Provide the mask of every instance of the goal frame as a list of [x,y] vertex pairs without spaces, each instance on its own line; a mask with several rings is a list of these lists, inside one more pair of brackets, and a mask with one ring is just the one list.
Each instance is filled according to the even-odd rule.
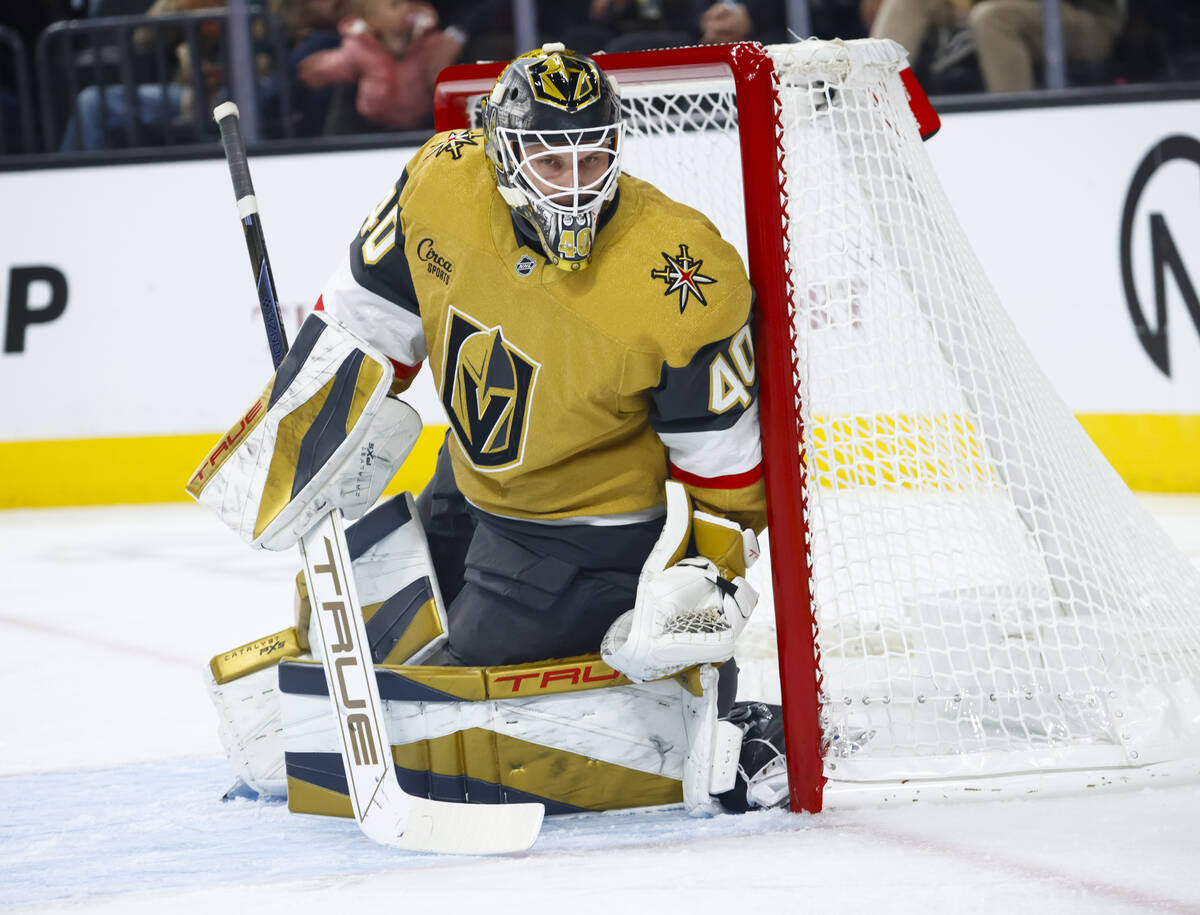
[[[799,382],[793,371],[796,305],[787,269],[787,179],[782,156],[782,129],[774,65],[761,44],[743,43],[596,55],[597,64],[624,86],[720,78],[732,79],[736,100],[745,215],[748,274],[756,295],[754,337],[760,382],[759,403],[768,522],[773,556],[803,556],[806,561],[771,563],[791,810],[820,812],[825,784],[820,703],[821,667],[809,578],[812,561],[808,547]],[[434,91],[435,128],[438,132],[470,128],[469,101],[489,93],[506,62],[488,62],[448,67],[440,73]],[[900,73],[920,135],[928,140],[941,126],[936,113],[908,67]]]

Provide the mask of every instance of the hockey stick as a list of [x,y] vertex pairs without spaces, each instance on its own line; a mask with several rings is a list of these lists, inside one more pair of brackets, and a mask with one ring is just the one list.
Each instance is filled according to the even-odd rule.
[[[527,849],[537,837],[544,811],[542,804],[484,805],[435,801],[410,795],[399,786],[383,721],[383,712],[345,538],[340,510],[334,509],[300,539],[300,548],[310,600],[317,621],[327,684],[336,719],[348,791],[356,820],[365,834],[382,844],[411,850],[469,854],[505,853]],[[228,101],[213,109],[233,184],[275,367],[284,359],[288,346],[281,320],[236,105]]]

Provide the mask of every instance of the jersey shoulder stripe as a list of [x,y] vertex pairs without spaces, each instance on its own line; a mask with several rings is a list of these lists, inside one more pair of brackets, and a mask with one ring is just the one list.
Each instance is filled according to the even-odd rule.
[[364,289],[418,316],[420,310],[408,262],[404,252],[405,240],[400,217],[400,198],[409,178],[407,170],[401,178],[368,215],[349,247],[349,266],[354,280]]

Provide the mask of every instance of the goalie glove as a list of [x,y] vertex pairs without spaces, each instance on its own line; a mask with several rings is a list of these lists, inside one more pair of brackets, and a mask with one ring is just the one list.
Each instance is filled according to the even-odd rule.
[[[681,483],[667,481],[667,521],[641,572],[634,608],[618,618],[607,631],[600,649],[605,662],[636,683],[667,676],[693,665],[727,660],[733,656],[734,644],[756,606],[758,594],[743,576],[759,555],[756,535],[725,519],[692,510],[690,498]],[[700,555],[683,559],[692,542]]]
[[362,516],[378,498],[410,452],[421,430],[421,419],[409,405],[387,396],[393,379],[391,361],[323,313],[315,312],[305,320],[295,343],[258,400],[240,421],[214,448],[190,480],[186,490],[246,542],[270,550],[283,550],[292,547],[321,515],[338,508],[350,519]]

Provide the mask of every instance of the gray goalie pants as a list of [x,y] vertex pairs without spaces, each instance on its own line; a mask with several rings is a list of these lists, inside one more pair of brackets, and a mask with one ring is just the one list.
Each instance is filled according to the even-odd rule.
[[[618,616],[634,606],[640,569],[661,531],[663,519],[618,526],[546,524],[499,517],[480,511],[467,502],[455,484],[447,447],[442,446],[434,476],[416,500],[449,618],[449,641],[428,663],[475,666],[507,665],[598,652],[604,633]],[[736,665],[732,661],[722,666],[718,705],[724,712],[732,703],[736,685]]]

